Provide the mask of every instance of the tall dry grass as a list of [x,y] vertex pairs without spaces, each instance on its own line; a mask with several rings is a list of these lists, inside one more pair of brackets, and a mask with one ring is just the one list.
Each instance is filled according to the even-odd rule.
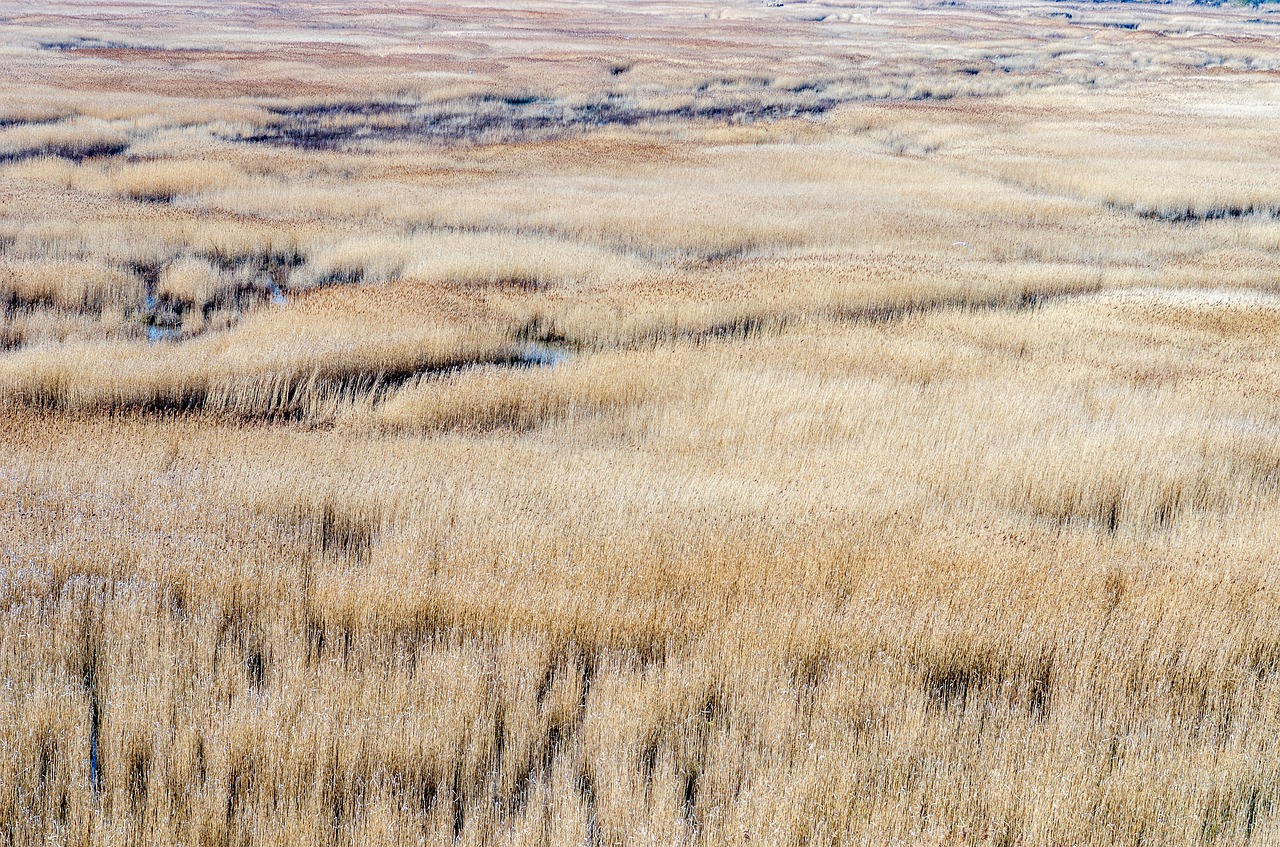
[[[9,794],[9,819],[24,836],[111,839],[138,823],[168,839],[328,840],[683,841],[923,840],[1235,842],[1268,836],[1274,799],[1275,581],[1262,550],[1276,511],[1269,392],[1278,375],[1266,356],[1268,311],[1230,309],[1246,332],[1224,340],[1218,320],[1138,299],[1053,306],[1022,314],[951,312],[843,331],[818,326],[759,340],[669,350],[648,387],[626,397],[575,364],[551,373],[593,411],[492,429],[490,378],[405,395],[398,416],[428,398],[481,425],[447,437],[359,437],[359,422],[326,434],[161,420],[8,416],[5,457],[11,513],[7,661],[51,670],[27,680],[10,768],[29,761],[31,794]],[[1115,485],[1121,508],[1114,522],[1074,494]],[[1173,358],[1207,378],[1154,380],[1147,374],[1157,359]],[[1054,403],[1056,436],[1035,453],[1016,449],[1049,423],[1035,403]],[[1149,509],[1173,485],[1202,492],[1158,516]],[[591,366],[643,373],[645,361],[634,356]],[[1226,415],[1256,443],[1217,435]],[[95,732],[100,756],[97,795],[87,755]],[[1142,438],[1155,425],[1194,437]],[[1019,397],[1016,415],[994,387]]]
[[7,404],[70,411],[197,411],[250,417],[299,417],[328,421],[345,402],[398,385],[407,379],[474,363],[517,359],[520,352],[490,329],[436,323],[389,332],[371,316],[311,315],[302,326],[279,313],[257,315],[232,331],[176,346],[164,343],[144,346],[128,342],[98,342],[34,348],[9,354],[0,366]]
[[44,17],[0,0],[5,79],[0,114],[0,844],[1249,844],[1280,840],[1280,648],[1276,566],[1280,224],[1273,213],[1273,50],[1262,11],[1226,6],[938,6],[574,4],[339,10],[321,3],[219,8],[119,4]]

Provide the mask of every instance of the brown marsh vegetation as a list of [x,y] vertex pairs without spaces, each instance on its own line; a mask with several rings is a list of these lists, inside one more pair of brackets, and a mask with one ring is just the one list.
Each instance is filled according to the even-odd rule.
[[1280,236],[1280,15],[1263,6],[1047,2],[557,3],[27,2],[0,5],[0,844],[1225,845],[1280,842]]

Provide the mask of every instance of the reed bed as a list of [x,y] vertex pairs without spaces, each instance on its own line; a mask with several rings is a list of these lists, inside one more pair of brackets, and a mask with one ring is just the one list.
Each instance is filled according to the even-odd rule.
[[1274,529],[1280,519],[1279,236],[1273,73],[1280,65],[1264,8],[1146,4],[704,4],[515,4],[501,15],[471,3],[381,9],[332,3],[190,6],[145,2],[30,8],[0,0],[0,797],[0,844],[1005,845],[1239,845],[1280,841],[1280,607]]

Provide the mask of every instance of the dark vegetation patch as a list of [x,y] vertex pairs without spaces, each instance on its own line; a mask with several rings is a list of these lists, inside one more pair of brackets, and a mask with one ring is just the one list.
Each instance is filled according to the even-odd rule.
[[1260,205],[1251,204],[1214,206],[1206,208],[1186,207],[1166,207],[1155,209],[1144,208],[1131,204],[1108,204],[1111,208],[1135,214],[1143,218],[1178,223],[1195,223],[1222,220],[1233,220],[1248,217],[1280,217],[1280,204]]
[[167,51],[174,49],[156,45],[141,44],[104,39],[88,36],[78,36],[72,38],[53,41],[45,41],[40,43],[40,48],[45,50],[64,51],[91,50]]
[[32,118],[11,116],[5,117],[0,117],[0,129],[4,129],[22,126],[46,126],[56,124],[66,120],[67,116],[62,115],[39,118]]
[[0,351],[9,351],[21,348],[25,342],[24,334],[10,326],[4,325],[0,325]]
[[897,321],[912,317],[951,310],[984,311],[1002,310],[1017,311],[1033,310],[1061,298],[1094,292],[1097,288],[1078,291],[1032,290],[978,300],[965,297],[955,298],[939,298],[907,303],[839,307],[808,314],[783,312],[749,314],[699,328],[664,333],[654,332],[644,338],[647,343],[656,340],[676,340],[695,343],[702,343],[726,340],[747,340],[767,332],[778,331],[805,319],[817,318],[852,324],[879,324]]
[[1124,531],[1161,532],[1170,530],[1185,513],[1209,508],[1205,493],[1185,493],[1172,489],[1160,491],[1149,503],[1138,504],[1127,501],[1127,492],[1121,488],[1088,497],[1068,497],[1051,504],[1030,504],[1026,509],[1027,513],[1037,518],[1044,519],[1059,527],[1082,524],[1113,537]]
[[[611,92],[583,101],[526,93],[476,95],[430,104],[384,98],[268,108],[276,118],[256,133],[234,139],[248,143],[280,144],[310,149],[331,149],[354,143],[412,139],[444,144],[543,141],[602,128],[685,122],[739,125],[797,117],[816,117],[843,103],[880,98],[868,92],[870,79],[819,80],[793,85],[777,85],[765,77],[745,80],[709,80],[691,89],[630,93]],[[952,93],[902,86],[901,96],[915,99],[949,99]],[[610,66],[610,75],[622,75],[631,67],[620,63]],[[671,104],[672,97],[684,102]]]
[[840,101],[819,99],[812,102],[725,101],[717,98],[674,107],[646,106],[626,97],[612,96],[582,104],[568,104],[538,97],[511,97],[483,96],[431,107],[380,102],[334,104],[326,107],[285,108],[273,110],[279,118],[260,133],[242,138],[244,142],[283,144],[309,149],[332,149],[354,142],[416,139],[447,144],[547,140],[578,131],[608,127],[629,127],[648,122],[694,121],[740,123],[820,114],[835,106]]
[[1035,289],[978,299],[969,296],[939,297],[913,302],[837,306],[806,310],[751,311],[723,320],[683,326],[663,324],[647,327],[632,335],[605,341],[584,339],[571,333],[567,334],[551,320],[541,317],[531,319],[517,331],[516,339],[536,344],[549,351],[562,351],[568,354],[585,350],[627,349],[632,350],[648,349],[657,343],[676,342],[698,345],[730,341],[744,341],[770,333],[782,332],[792,326],[814,320],[856,324],[886,324],[918,316],[950,311],[982,312],[1000,310],[1018,312],[1035,310],[1061,299],[1098,293],[1102,287],[1095,285],[1071,289]]
[[1052,651],[1026,656],[1002,656],[988,650],[963,650],[958,647],[950,651],[936,651],[926,654],[921,664],[921,685],[933,708],[963,712],[972,705],[985,704],[1025,710],[1033,717],[1042,720],[1048,717],[1054,686],[1054,657]]
[[108,158],[122,154],[130,147],[129,143],[125,141],[86,140],[86,141],[66,141],[6,152],[0,152],[0,165],[41,157],[63,158],[78,163],[91,159]]
[[1242,836],[1244,842],[1250,842],[1260,824],[1265,823],[1273,814],[1280,801],[1280,793],[1272,780],[1268,780],[1261,774],[1257,774],[1257,779],[1241,781],[1236,787],[1218,786],[1212,791],[1201,816],[1201,836],[1203,843],[1210,844],[1230,840],[1231,836]]
[[314,549],[323,556],[341,558],[358,562],[365,561],[382,528],[382,521],[379,515],[357,511],[333,498],[324,498],[318,502],[311,504],[308,511],[294,517],[305,538]]

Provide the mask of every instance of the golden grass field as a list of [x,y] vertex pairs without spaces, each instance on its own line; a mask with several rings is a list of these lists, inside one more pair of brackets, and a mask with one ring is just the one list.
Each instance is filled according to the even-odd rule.
[[0,1],[0,845],[24,845],[1229,845],[1280,844],[1280,6],[973,0],[392,2]]

